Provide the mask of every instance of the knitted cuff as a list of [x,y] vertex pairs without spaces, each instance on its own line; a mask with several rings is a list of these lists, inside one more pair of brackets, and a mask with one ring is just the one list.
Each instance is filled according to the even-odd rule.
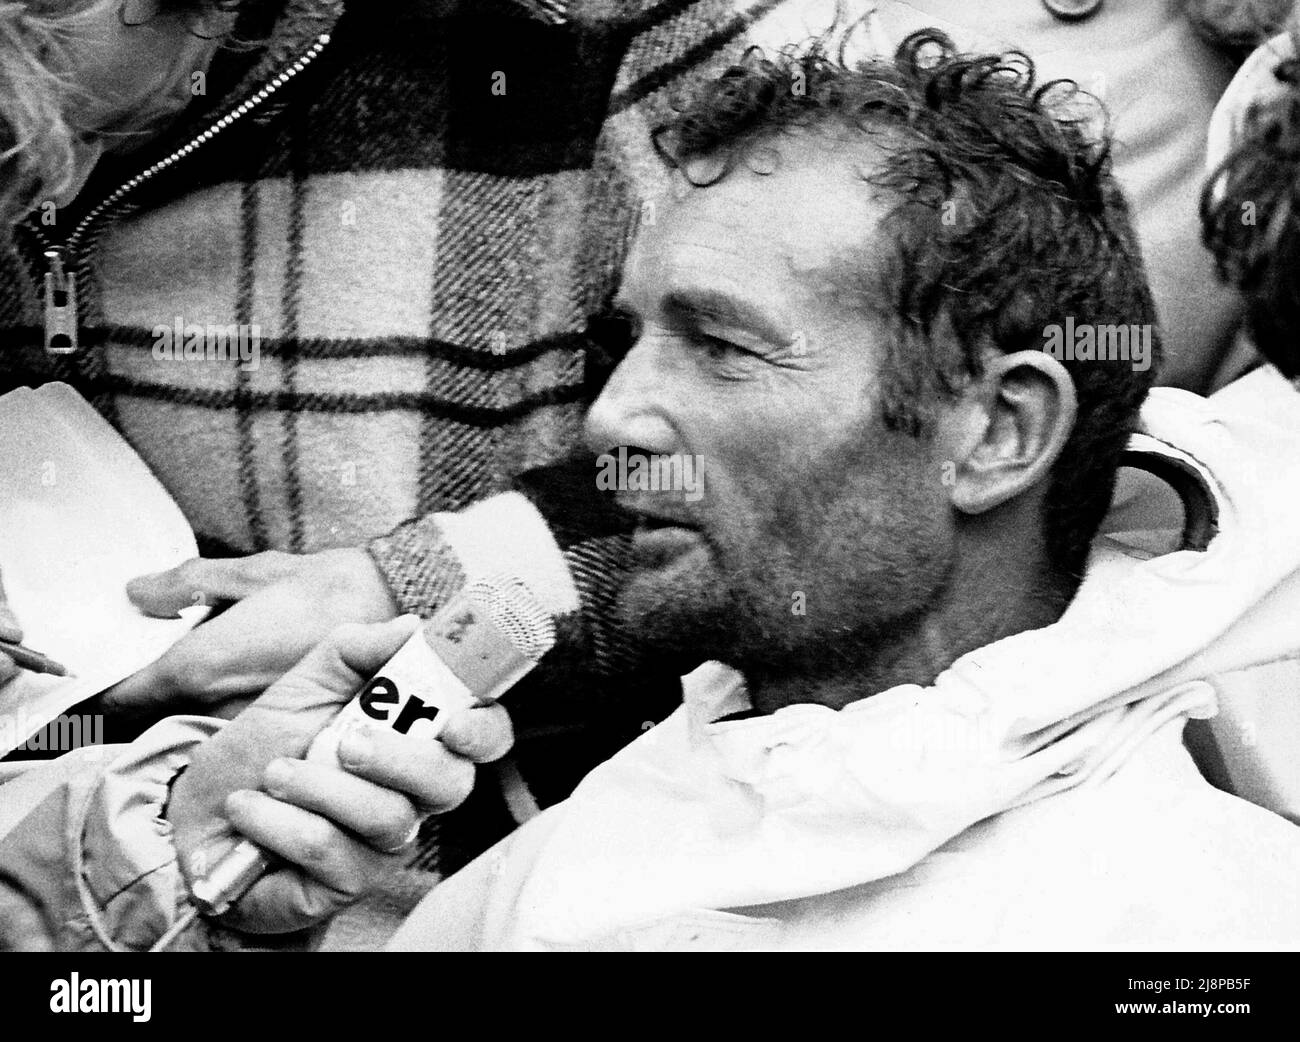
[[554,617],[578,612],[579,596],[565,559],[547,524],[533,504],[522,494],[510,492],[487,498],[459,512],[430,514],[371,542],[367,548],[389,584],[402,610],[428,616],[448,601],[468,581],[503,573],[520,578]]

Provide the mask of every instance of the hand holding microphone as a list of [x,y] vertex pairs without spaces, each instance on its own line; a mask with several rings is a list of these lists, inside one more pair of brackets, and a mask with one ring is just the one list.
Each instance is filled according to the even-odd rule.
[[[464,798],[472,781],[472,763],[501,756],[509,745],[508,718],[500,707],[465,708],[496,697],[529,670],[554,639],[550,617],[516,580],[474,585],[413,634],[411,618],[377,626],[346,627],[317,648],[212,740],[202,746],[175,785],[167,814],[197,902],[217,913],[255,883],[224,921],[248,932],[283,932],[319,921],[352,901],[402,858],[382,852],[398,844],[429,809],[447,810]],[[215,845],[206,823],[223,816],[241,836],[290,863],[258,879],[266,863],[254,846],[231,838]],[[371,756],[339,772],[335,755],[351,751],[362,718],[370,724]],[[317,738],[341,704],[360,689],[363,693]],[[311,745],[313,759],[295,760]]]

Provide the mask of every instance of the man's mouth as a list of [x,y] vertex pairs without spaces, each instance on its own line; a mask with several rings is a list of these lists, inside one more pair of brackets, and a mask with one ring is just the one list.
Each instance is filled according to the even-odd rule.
[[699,531],[699,525],[676,503],[648,503],[645,497],[618,496],[617,503],[621,509],[635,517],[638,531],[652,532],[667,529],[687,529],[693,531]]
[[666,517],[647,515],[638,515],[637,524],[637,531],[651,533],[673,529],[695,531],[697,526],[680,520]]
[[688,554],[698,551],[702,546],[699,528],[684,524],[677,519],[643,515],[639,517],[637,526],[632,535],[632,544],[638,568],[653,569],[664,568]]
[[683,513],[673,510],[647,508],[643,502],[634,506],[629,503],[622,503],[623,508],[636,517],[636,527],[633,533],[633,543],[641,567],[661,567],[680,556],[699,547],[701,532],[700,526]]

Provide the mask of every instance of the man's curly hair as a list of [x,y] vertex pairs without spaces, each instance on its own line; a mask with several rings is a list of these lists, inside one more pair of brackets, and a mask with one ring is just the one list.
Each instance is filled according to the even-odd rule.
[[1201,200],[1203,241],[1215,256],[1220,277],[1243,293],[1246,303],[1246,326],[1256,348],[1288,378],[1300,378],[1300,59],[1281,60],[1273,74],[1287,90],[1249,108],[1234,148],[1206,181]]
[[[739,162],[750,162],[772,136],[801,128],[861,136],[882,153],[857,169],[864,182],[894,201],[881,226],[892,240],[884,284],[864,285],[864,299],[892,324],[880,396],[886,424],[924,437],[930,429],[934,407],[982,373],[986,352],[1044,348],[1045,327],[1065,322],[1151,326],[1154,358],[1160,352],[1155,313],[1125,201],[1110,173],[1109,141],[1102,105],[1067,80],[1037,84],[1033,62],[1024,54],[964,55],[937,29],[909,35],[891,59],[878,58],[853,66],[827,52],[826,38],[769,58],[756,49],[706,87],[654,135],[660,151],[695,183],[718,179]],[[1119,460],[1155,371],[1136,372],[1129,361],[1064,361],[1073,379],[1079,403],[1077,423],[1050,480],[1044,520],[1049,558],[1061,577],[1077,582],[1097,528],[1109,505]]]

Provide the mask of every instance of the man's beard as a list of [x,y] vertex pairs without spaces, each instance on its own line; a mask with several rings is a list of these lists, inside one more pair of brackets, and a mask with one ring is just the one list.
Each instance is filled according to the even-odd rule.
[[767,526],[728,538],[699,533],[696,548],[667,561],[639,560],[620,596],[620,610],[634,637],[683,674],[710,658],[724,662],[751,676],[804,676],[810,679],[867,670],[874,656],[898,644],[915,631],[948,582],[952,567],[951,552],[918,503],[894,502],[890,519],[845,495],[842,484],[829,501],[776,504]]
[[[659,657],[664,665],[684,674],[706,660],[734,661],[746,638],[737,621],[748,608],[716,566],[691,567],[700,554],[692,552],[665,565],[637,562],[619,596],[619,611],[635,639]],[[714,559],[717,551],[709,545],[710,560]]]

